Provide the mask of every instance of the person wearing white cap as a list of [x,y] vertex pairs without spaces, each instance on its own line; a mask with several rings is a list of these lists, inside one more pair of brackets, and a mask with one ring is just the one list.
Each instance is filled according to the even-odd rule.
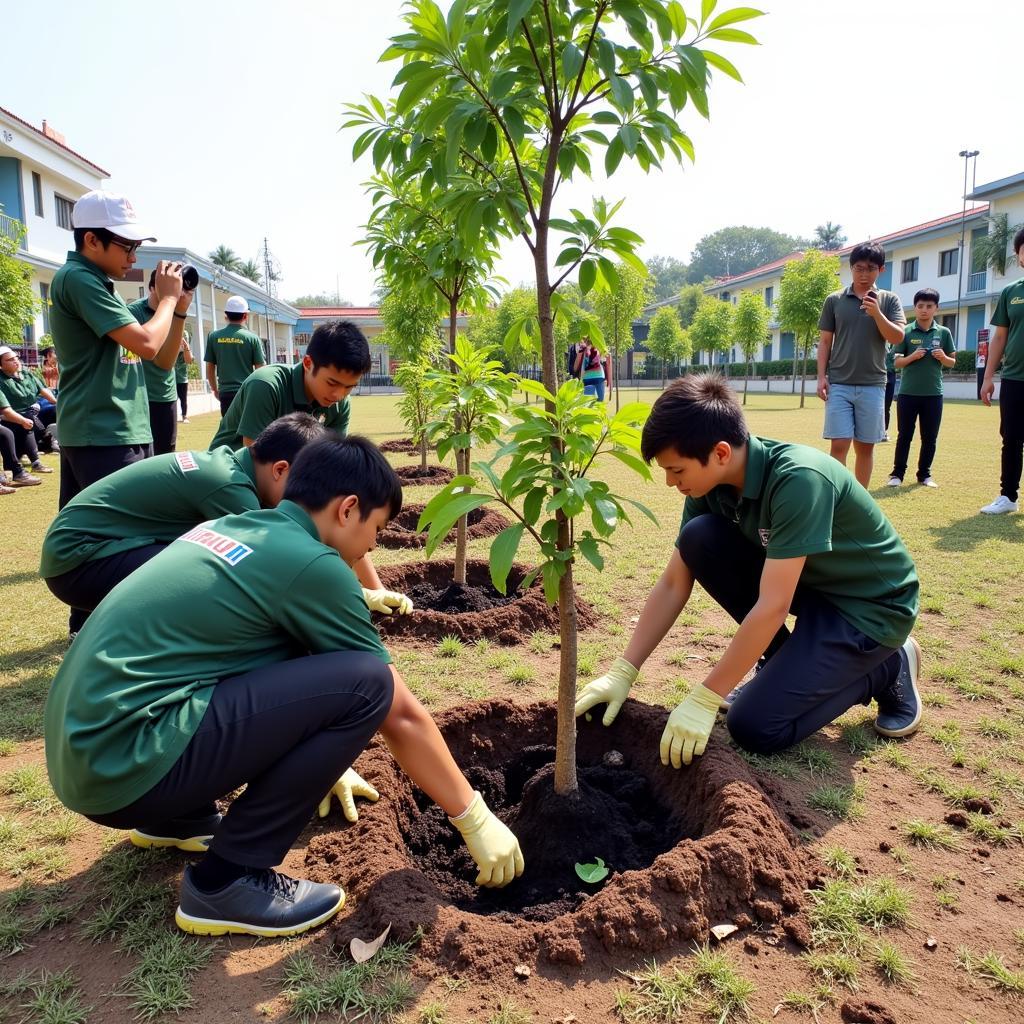
[[265,365],[266,360],[261,339],[255,334],[245,329],[249,310],[245,297],[234,295],[228,298],[225,304],[225,316],[229,322],[226,327],[212,332],[208,335],[205,357],[207,378],[211,390],[220,403],[223,418],[245,379],[255,370]]
[[105,191],[92,191],[82,196],[73,207],[72,220],[75,247],[51,283],[51,333],[62,370],[58,422],[61,449],[60,508],[89,484],[149,455],[152,438],[141,360],[152,360],[165,369],[174,366],[182,332],[171,328],[184,322],[186,310],[180,264],[161,261],[156,270],[155,285],[158,309],[146,325],[138,323],[114,288],[112,279],[124,279],[134,264],[140,243],[156,239],[139,222],[128,198]]

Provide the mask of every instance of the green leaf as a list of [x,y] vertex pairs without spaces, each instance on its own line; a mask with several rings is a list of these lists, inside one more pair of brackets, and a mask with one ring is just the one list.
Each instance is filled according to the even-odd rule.
[[507,579],[520,544],[525,527],[521,522],[503,530],[491,543],[489,558],[491,580],[495,588],[503,595],[507,593]]
[[634,103],[634,95],[632,87],[626,79],[616,75],[611,77],[610,81],[611,95],[614,102],[617,107],[628,113],[632,110]]
[[625,152],[623,141],[620,135],[616,135],[611,141],[605,155],[605,170],[607,175],[611,176],[614,172],[619,164]]
[[736,29],[726,28],[709,33],[707,38],[728,42],[741,43],[753,45],[759,45],[758,40],[750,34],[744,31]]
[[519,23],[529,12],[535,0],[510,0],[508,10],[508,18],[507,37],[511,40],[516,31]]
[[627,466],[639,475],[648,480],[652,479],[650,467],[640,458],[627,452],[617,449],[612,449],[609,454]]
[[733,64],[726,58],[712,51],[704,50],[703,52],[707,63],[717,68],[738,82],[742,82],[743,80],[739,72]]
[[595,261],[591,260],[587,260],[580,264],[579,271],[579,285],[581,292],[585,295],[592,289],[595,283],[597,274],[597,269]]
[[595,857],[594,862],[585,864],[575,863],[575,870],[578,876],[585,882],[589,884],[595,884],[603,880],[609,874],[609,870],[605,865],[604,861],[599,857]]
[[716,6],[717,0],[702,0],[701,25],[704,25]]
[[604,560],[600,552],[597,540],[591,537],[584,537],[579,540],[578,545],[582,554],[597,570],[602,571],[604,567]]
[[421,532],[428,528],[437,512],[448,502],[456,491],[467,491],[476,485],[476,480],[472,476],[462,475],[455,478],[428,502],[420,516],[417,526],[417,531]]
[[468,494],[463,493],[455,495],[434,515],[428,535],[425,554],[429,558],[440,543],[444,541],[451,529],[461,517],[493,500],[491,495],[473,492]]
[[707,27],[707,31],[714,31],[729,25],[763,16],[765,13],[757,9],[740,7],[729,10],[721,14],[712,21]]
[[535,525],[539,517],[544,499],[547,493],[545,488],[541,487],[537,487],[529,492],[523,503],[523,513],[524,517],[531,526]]
[[549,561],[543,565],[541,571],[545,598],[551,606],[557,605],[559,585],[563,571],[560,563]]
[[563,50],[562,59],[564,77],[568,80],[573,79],[578,75],[579,71],[583,64],[583,54],[575,44],[571,41],[566,44]]

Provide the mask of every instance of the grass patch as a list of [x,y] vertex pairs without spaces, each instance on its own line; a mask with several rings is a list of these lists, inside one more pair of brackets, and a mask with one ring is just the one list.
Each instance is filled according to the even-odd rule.
[[924,705],[932,707],[948,707],[952,702],[950,697],[941,691],[934,690],[927,691],[920,696]]
[[980,735],[990,738],[1009,740],[1015,739],[1019,734],[1019,730],[1009,722],[1004,719],[994,718],[987,716],[982,716],[975,722],[975,727]]
[[533,1020],[532,1015],[522,1010],[513,1002],[503,1002],[499,1003],[498,1010],[487,1019],[487,1024],[530,1024]]
[[864,794],[863,786],[859,784],[845,785],[835,785],[827,784],[819,787],[809,794],[807,801],[810,807],[838,820],[855,820],[861,817],[863,813],[862,801]]
[[45,813],[58,806],[58,802],[49,784],[44,765],[30,764],[12,770],[0,777],[0,792],[11,797],[14,804],[19,809]]
[[817,745],[805,741],[798,744],[787,752],[790,759],[814,774],[830,774],[836,770],[837,764],[835,756],[829,751]]
[[441,638],[436,646],[436,652],[440,657],[450,659],[458,659],[464,651],[464,645],[461,639],[457,636],[453,634],[448,634]]
[[44,969],[37,974],[24,975],[3,987],[6,994],[23,998],[19,1008],[28,1012],[20,1019],[25,1024],[86,1024],[93,1007],[83,1005],[77,980],[69,967],[56,973]]
[[958,836],[946,826],[941,824],[935,824],[915,819],[903,823],[901,830],[909,842],[914,845],[930,849],[955,849],[959,843]]
[[809,969],[814,975],[830,985],[840,985],[852,991],[858,989],[859,965],[857,959],[848,953],[837,952],[833,953],[806,953],[804,959]]
[[534,681],[535,676],[533,670],[529,666],[522,664],[514,664],[507,667],[505,671],[505,680],[510,684],[516,686],[521,686],[526,685]]
[[536,654],[543,654],[551,650],[558,638],[552,633],[542,631],[538,631],[531,634],[529,642],[529,647],[532,652]]
[[842,878],[828,881],[824,887],[806,891],[812,903],[810,919],[814,947],[857,953],[863,944],[862,926],[878,931],[885,927],[905,925],[909,920],[911,895],[889,878],[881,877],[857,886]]
[[968,815],[968,831],[976,837],[996,846],[1005,846],[1019,842],[1024,841],[1024,828],[1020,825],[1004,825],[981,813],[973,812]]
[[893,943],[883,941],[876,944],[871,953],[871,960],[873,965],[885,982],[892,985],[909,986],[916,979],[912,968],[916,965],[903,955],[899,949]]
[[828,867],[842,878],[847,879],[855,877],[856,873],[856,863],[852,854],[843,847],[837,845],[829,847],[822,851],[822,859]]
[[1024,971],[1016,971],[1008,968],[1000,955],[992,950],[983,955],[976,954],[967,947],[961,947],[956,953],[956,964],[970,974],[983,979],[999,991],[1011,994],[1024,994]]
[[13,740],[8,738],[0,739],[0,757],[8,757],[15,753],[17,749],[17,743]]
[[179,1014],[195,1004],[190,985],[195,974],[207,963],[216,947],[215,943],[188,937],[179,932],[165,931],[154,939],[142,950],[140,961],[126,977],[121,993],[129,999],[137,1020],[153,1020],[168,1014]]

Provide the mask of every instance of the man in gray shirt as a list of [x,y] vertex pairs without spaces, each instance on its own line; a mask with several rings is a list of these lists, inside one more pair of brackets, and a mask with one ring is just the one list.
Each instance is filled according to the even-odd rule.
[[848,288],[832,293],[825,301],[819,321],[820,339],[818,353],[818,395],[826,404],[823,437],[831,441],[831,456],[845,465],[851,442],[855,451],[855,476],[862,486],[869,487],[873,464],[873,446],[884,438],[884,399],[886,380],[885,356],[889,347],[902,342],[906,320],[899,298],[894,292],[876,290],[875,284],[885,265],[885,249],[876,242],[856,244],[849,256],[853,282]]

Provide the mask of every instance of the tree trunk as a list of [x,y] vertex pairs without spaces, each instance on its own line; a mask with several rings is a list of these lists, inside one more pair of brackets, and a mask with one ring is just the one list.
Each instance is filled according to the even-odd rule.
[[424,471],[427,469],[428,445],[425,431],[421,436],[419,445],[421,462],[421,467]]
[[803,356],[801,378],[801,387],[800,408],[805,407],[806,377],[807,361],[809,349],[809,339],[806,339],[803,348]]
[[[570,561],[559,584],[558,603],[561,641],[554,788],[557,795],[566,796],[578,792],[576,769],[576,725],[574,712],[577,678],[577,627],[572,566]],[[558,378],[550,290],[548,258],[549,224],[561,138],[554,136],[549,142],[548,151],[534,247],[534,259],[542,353],[542,374],[544,386],[553,394],[558,390]],[[558,515],[557,547],[561,552],[570,548],[569,523],[559,510]],[[555,440],[553,455],[560,455],[561,441]],[[553,411],[552,403],[545,402],[549,411]]]
[[796,377],[798,358],[798,350],[795,345],[793,356],[791,393],[796,394]]
[[750,377],[753,371],[753,365],[752,360],[748,364],[748,370],[745,381],[742,404],[745,406],[747,403],[747,397],[749,386]]
[[[454,583],[461,585],[466,585],[467,529],[468,516],[461,516],[457,522],[454,567]],[[449,351],[454,354],[457,331],[456,325],[458,296],[454,294],[450,297],[449,314]],[[456,450],[456,469],[458,476],[469,472],[469,450]],[[456,416],[456,429],[462,429],[461,416]]]

